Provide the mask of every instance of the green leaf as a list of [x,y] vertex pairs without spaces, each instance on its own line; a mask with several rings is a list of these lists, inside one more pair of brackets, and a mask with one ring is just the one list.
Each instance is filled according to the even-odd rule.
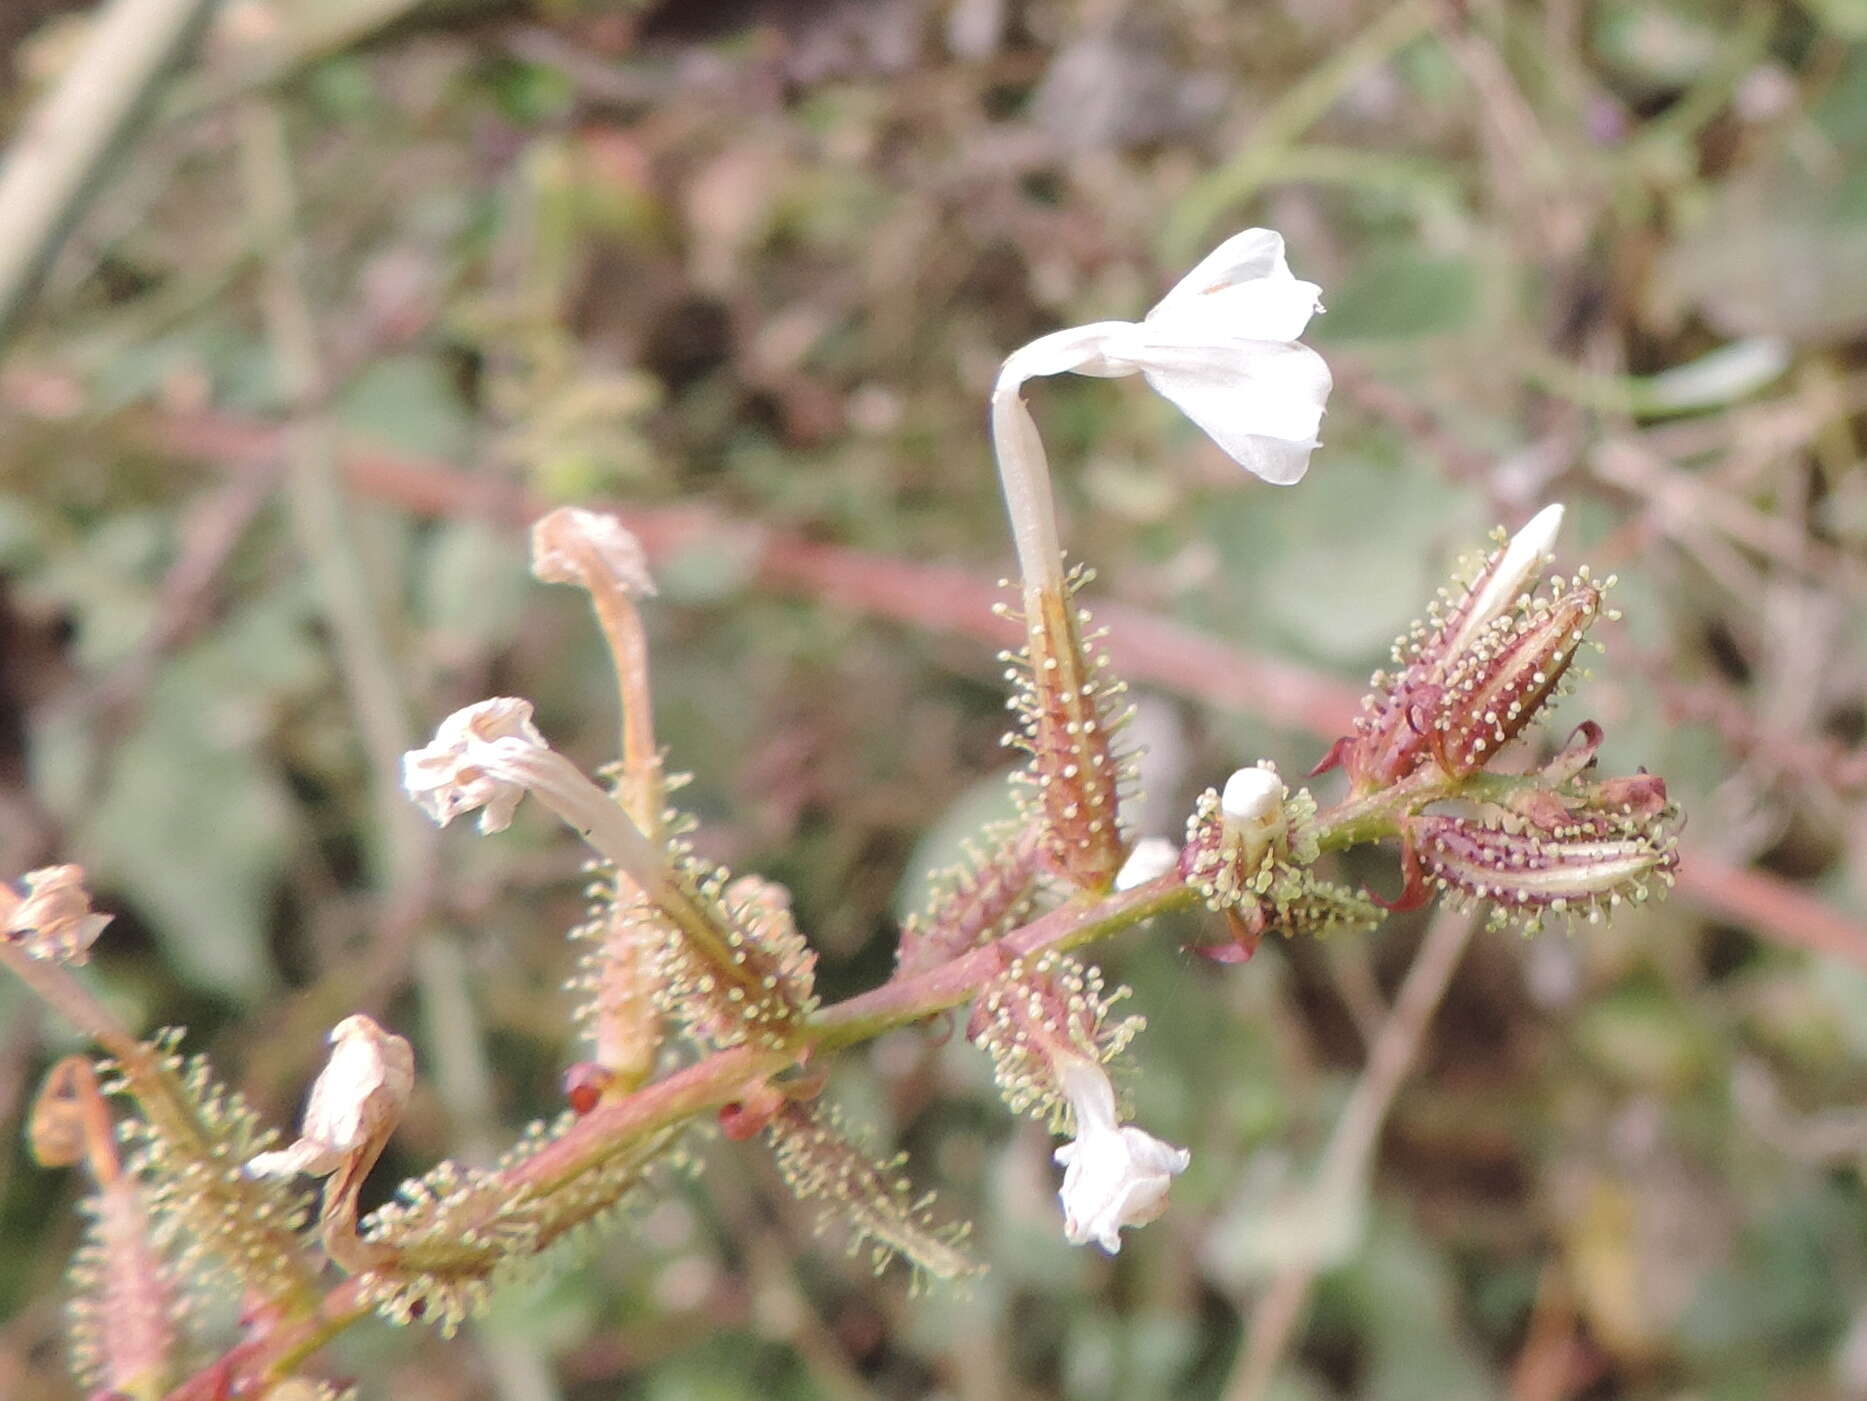
[[1327,313],[1314,323],[1311,336],[1321,346],[1340,341],[1418,338],[1455,332],[1469,326],[1477,307],[1478,273],[1473,259],[1460,256],[1433,256],[1405,246],[1377,253],[1361,261],[1347,283],[1325,295]]
[[83,818],[74,846],[96,882],[118,889],[148,921],[168,961],[182,977],[202,988],[246,999],[265,991],[273,979],[265,948],[269,909],[289,845],[291,810],[279,773],[267,762],[263,747],[280,693],[308,689],[319,677],[319,664],[304,628],[304,614],[295,593],[274,593],[247,607],[219,631],[163,668],[152,685],[139,727],[109,757],[108,780],[97,806]]
[[335,405],[338,418],[345,426],[389,446],[436,457],[457,458],[464,456],[469,444],[469,420],[456,389],[433,357],[409,354],[374,361],[347,386]]

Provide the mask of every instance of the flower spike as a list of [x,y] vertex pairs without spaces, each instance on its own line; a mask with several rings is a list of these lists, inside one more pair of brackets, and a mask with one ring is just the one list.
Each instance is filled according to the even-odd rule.
[[1486,559],[1463,588],[1442,594],[1425,623],[1416,623],[1393,649],[1398,672],[1379,672],[1352,734],[1337,743],[1314,771],[1344,765],[1358,794],[1398,783],[1434,760],[1448,774],[1463,776],[1486,767],[1501,749],[1525,730],[1560,692],[1576,652],[1597,618],[1617,616],[1603,607],[1603,595],[1614,579],[1596,582],[1585,568],[1541,597],[1534,593],[1537,574],[1547,562],[1564,511],[1552,504]]

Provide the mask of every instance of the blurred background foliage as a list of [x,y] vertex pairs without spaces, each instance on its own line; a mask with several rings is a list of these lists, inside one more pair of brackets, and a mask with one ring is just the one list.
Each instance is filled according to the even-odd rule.
[[[1187,627],[1349,698],[1461,551],[1550,498],[1572,503],[1563,557],[1621,574],[1608,654],[1563,714],[1606,725],[1605,769],[1661,771],[1690,814],[1686,882],[1673,901],[1601,928],[1474,940],[1386,1123],[1369,1177],[1319,1199],[1314,1166],[1425,924],[1403,916],[1371,940],[1274,946],[1238,969],[1188,958],[1196,923],[1161,924],[1102,951],[1150,1019],[1133,1085],[1144,1123],[1195,1155],[1169,1213],[1112,1260],[1062,1243],[1046,1137],[1003,1112],[964,1038],[899,1033],[836,1067],[846,1099],[966,1215],[990,1272],[966,1296],[868,1279],[748,1155],[697,1139],[704,1174],[457,1344],[365,1326],[327,1359],[371,1397],[721,1401],[734,1397],[1243,1398],[1235,1361],[1258,1300],[1312,1269],[1319,1287],[1270,1394],[1288,1398],[1867,1398],[1867,610],[1867,7],[1855,0],[1134,2],[1130,0],[230,0],[111,169],[0,368],[0,851],[7,876],[54,859],[83,861],[114,922],[94,975],[132,1025],[179,1024],[283,1126],[340,1015],[372,1009],[415,1040],[423,1080],[374,1190],[446,1153],[486,1154],[556,1103],[580,852],[536,816],[498,840],[400,838],[368,726],[413,732],[485,693],[532,696],[554,742],[592,767],[614,753],[614,697],[581,599],[526,578],[525,503],[608,500],[641,511],[663,588],[651,614],[661,723],[708,855],[789,883],[836,996],[886,975],[895,920],[954,839],[996,801],[1003,715],[988,622],[928,564],[990,582],[1009,562],[983,430],[985,393],[1005,351],[1057,325],[1139,313],[1210,243],[1248,223],[1278,227],[1330,308],[1310,334],[1338,372],[1323,448],[1301,487],[1261,487],[1136,385],[1079,380],[1034,386],[1076,552],[1133,633]],[[0,1395],[66,1398],[57,1323],[78,1185],[25,1159],[19,1116],[67,1031],[0,985]],[[1259,755],[1302,772],[1329,738],[1266,677],[1233,697],[1194,659],[1167,657],[1139,685],[1149,830],[1176,832],[1196,790]],[[9,132],[76,53],[89,16],[64,0],[16,0],[0,14],[0,122]],[[360,715],[327,583],[362,588],[396,663],[388,714]],[[308,531],[291,461],[342,468],[342,527]]]

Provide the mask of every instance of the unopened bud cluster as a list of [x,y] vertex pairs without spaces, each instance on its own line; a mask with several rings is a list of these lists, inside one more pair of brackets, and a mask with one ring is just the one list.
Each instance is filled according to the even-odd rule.
[[[1441,890],[1464,902],[1490,902],[1493,923],[1519,922],[1534,929],[1548,914],[1596,920],[1622,903],[1639,903],[1669,887],[1676,864],[1675,817],[1660,779],[1647,774],[1601,780],[1591,776],[1603,732],[1587,721],[1563,750],[1537,770],[1513,774],[1497,761],[1541,719],[1560,694],[1594,622],[1619,616],[1602,602],[1614,579],[1597,582],[1586,567],[1537,591],[1533,582],[1553,544],[1562,509],[1551,506],[1484,560],[1464,586],[1444,593],[1428,615],[1395,645],[1398,673],[1378,673],[1353,733],[1337,743],[1316,771],[1343,765],[1361,802],[1380,803],[1395,795],[1407,885],[1391,908],[1413,907]],[[1478,810],[1454,816],[1422,810],[1447,796],[1462,798]],[[1487,787],[1469,792],[1466,781],[1482,773]]]
[[1555,579],[1538,595],[1533,577],[1544,561],[1562,512],[1552,507],[1486,559],[1464,587],[1442,593],[1423,622],[1418,622],[1395,644],[1396,673],[1378,672],[1352,735],[1339,742],[1321,768],[1344,766],[1356,790],[1364,793],[1392,786],[1432,763],[1447,775],[1464,776],[1484,768],[1512,741],[1525,732],[1560,693],[1578,651],[1597,618],[1617,616],[1603,606],[1603,595],[1614,579],[1597,583],[1585,567],[1569,579]]
[[1646,775],[1586,786],[1570,807],[1553,792],[1528,815],[1510,811],[1489,819],[1423,815],[1408,820],[1406,839],[1423,880],[1467,902],[1490,901],[1494,925],[1516,921],[1533,930],[1548,914],[1598,922],[1624,903],[1640,903],[1670,888],[1678,861],[1674,817],[1659,779]]

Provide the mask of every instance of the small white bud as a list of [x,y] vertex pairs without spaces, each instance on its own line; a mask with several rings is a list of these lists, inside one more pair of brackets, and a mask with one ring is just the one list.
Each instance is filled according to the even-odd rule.
[[413,1053],[408,1041],[384,1030],[372,1018],[359,1014],[345,1018],[330,1032],[331,1056],[312,1087],[301,1123],[300,1137],[287,1148],[256,1155],[245,1168],[253,1176],[329,1175],[347,1159],[369,1147],[378,1150],[400,1120],[413,1086]]
[[1221,811],[1224,817],[1234,822],[1261,824],[1280,813],[1286,790],[1274,770],[1254,766],[1236,770],[1228,779],[1221,793]]
[[1176,867],[1179,856],[1178,847],[1169,839],[1156,835],[1138,840],[1114,880],[1115,891],[1125,891],[1137,887],[1166,874]]

